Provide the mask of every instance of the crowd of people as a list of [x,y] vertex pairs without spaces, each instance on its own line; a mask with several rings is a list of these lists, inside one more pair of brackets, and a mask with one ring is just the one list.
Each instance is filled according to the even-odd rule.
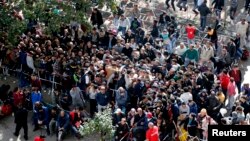
[[[144,29],[142,23],[138,18],[141,12],[135,4],[130,16],[126,16],[121,8],[108,19],[103,19],[101,11],[94,7],[90,20],[94,26],[90,32],[85,31],[85,27],[75,22],[62,26],[60,32],[52,36],[45,35],[40,24],[30,20],[26,32],[20,36],[18,45],[11,47],[6,46],[6,37],[0,37],[0,56],[3,75],[18,76],[19,86],[12,91],[9,84],[2,84],[0,91],[0,98],[2,102],[1,115],[11,108],[15,116],[16,129],[13,135],[18,136],[20,129],[24,128],[24,138],[28,140],[27,123],[28,110],[33,111],[33,119],[34,131],[44,127],[49,135],[56,134],[58,140],[61,140],[63,136],[72,131],[76,137],[80,139],[79,127],[90,118],[94,117],[96,113],[108,108],[113,108],[113,125],[117,128],[113,140],[122,141],[136,139],[140,141],[162,141],[174,138],[183,141],[196,137],[207,140],[208,124],[229,125],[233,124],[244,125],[250,125],[250,90],[249,83],[242,84],[243,78],[242,71],[239,67],[240,58],[248,56],[244,51],[248,28],[248,21],[244,17],[236,25],[237,37],[230,37],[226,43],[222,44],[218,41],[217,29],[219,20],[214,27],[207,27],[206,18],[207,14],[211,13],[204,0],[194,8],[194,12],[201,17],[201,26],[197,29],[191,22],[185,25],[185,37],[188,42],[180,42],[179,39],[178,20],[165,12],[160,15],[159,19],[154,21],[151,29]],[[50,93],[53,97],[52,102],[55,106],[48,106],[43,99],[43,93],[52,87],[54,89]],[[196,41],[198,29],[205,30],[206,38]],[[178,8],[186,10],[185,4],[186,0],[179,0]],[[215,0],[215,8],[218,8],[218,0]],[[175,10],[173,3],[171,7]]]

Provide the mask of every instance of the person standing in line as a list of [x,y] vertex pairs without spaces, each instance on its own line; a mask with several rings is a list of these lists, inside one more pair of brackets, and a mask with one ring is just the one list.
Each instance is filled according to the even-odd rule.
[[19,104],[17,107],[17,111],[15,113],[15,119],[14,121],[16,125],[15,131],[14,134],[13,132],[14,136],[18,137],[19,135],[19,133],[22,127],[24,130],[24,139],[27,140],[28,140],[28,122],[27,124],[28,113],[27,109],[26,109],[21,105],[23,104]]

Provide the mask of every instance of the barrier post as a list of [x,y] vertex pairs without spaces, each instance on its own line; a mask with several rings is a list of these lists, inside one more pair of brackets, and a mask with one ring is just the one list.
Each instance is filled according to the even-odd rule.
[[55,104],[54,89],[55,83],[55,73],[51,73],[53,74],[52,83],[52,87],[50,93],[49,91],[49,95],[51,95],[52,104]]

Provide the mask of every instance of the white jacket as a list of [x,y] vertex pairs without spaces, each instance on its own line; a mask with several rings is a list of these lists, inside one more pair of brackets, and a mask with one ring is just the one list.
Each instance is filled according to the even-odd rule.
[[239,33],[241,36],[246,35],[247,30],[248,26],[248,24],[246,21],[245,24],[243,24],[240,22],[239,21],[236,25],[236,33]]
[[35,72],[34,62],[32,57],[27,55],[26,59],[27,65],[29,68],[33,69],[33,72]]
[[187,48],[185,45],[183,49],[180,48],[180,46],[178,46],[173,50],[175,50],[174,53],[180,56],[181,56],[186,52]]
[[212,47],[208,48],[207,47],[203,47],[201,50],[200,57],[201,60],[206,61],[210,60],[210,58],[214,56],[214,51]]

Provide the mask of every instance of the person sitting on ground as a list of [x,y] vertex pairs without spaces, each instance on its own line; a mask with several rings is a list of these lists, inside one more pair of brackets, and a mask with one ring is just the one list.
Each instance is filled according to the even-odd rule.
[[70,120],[69,116],[65,111],[61,110],[57,120],[57,129],[56,127],[57,131],[57,136],[58,140],[61,140],[67,132],[69,130],[70,126]]

